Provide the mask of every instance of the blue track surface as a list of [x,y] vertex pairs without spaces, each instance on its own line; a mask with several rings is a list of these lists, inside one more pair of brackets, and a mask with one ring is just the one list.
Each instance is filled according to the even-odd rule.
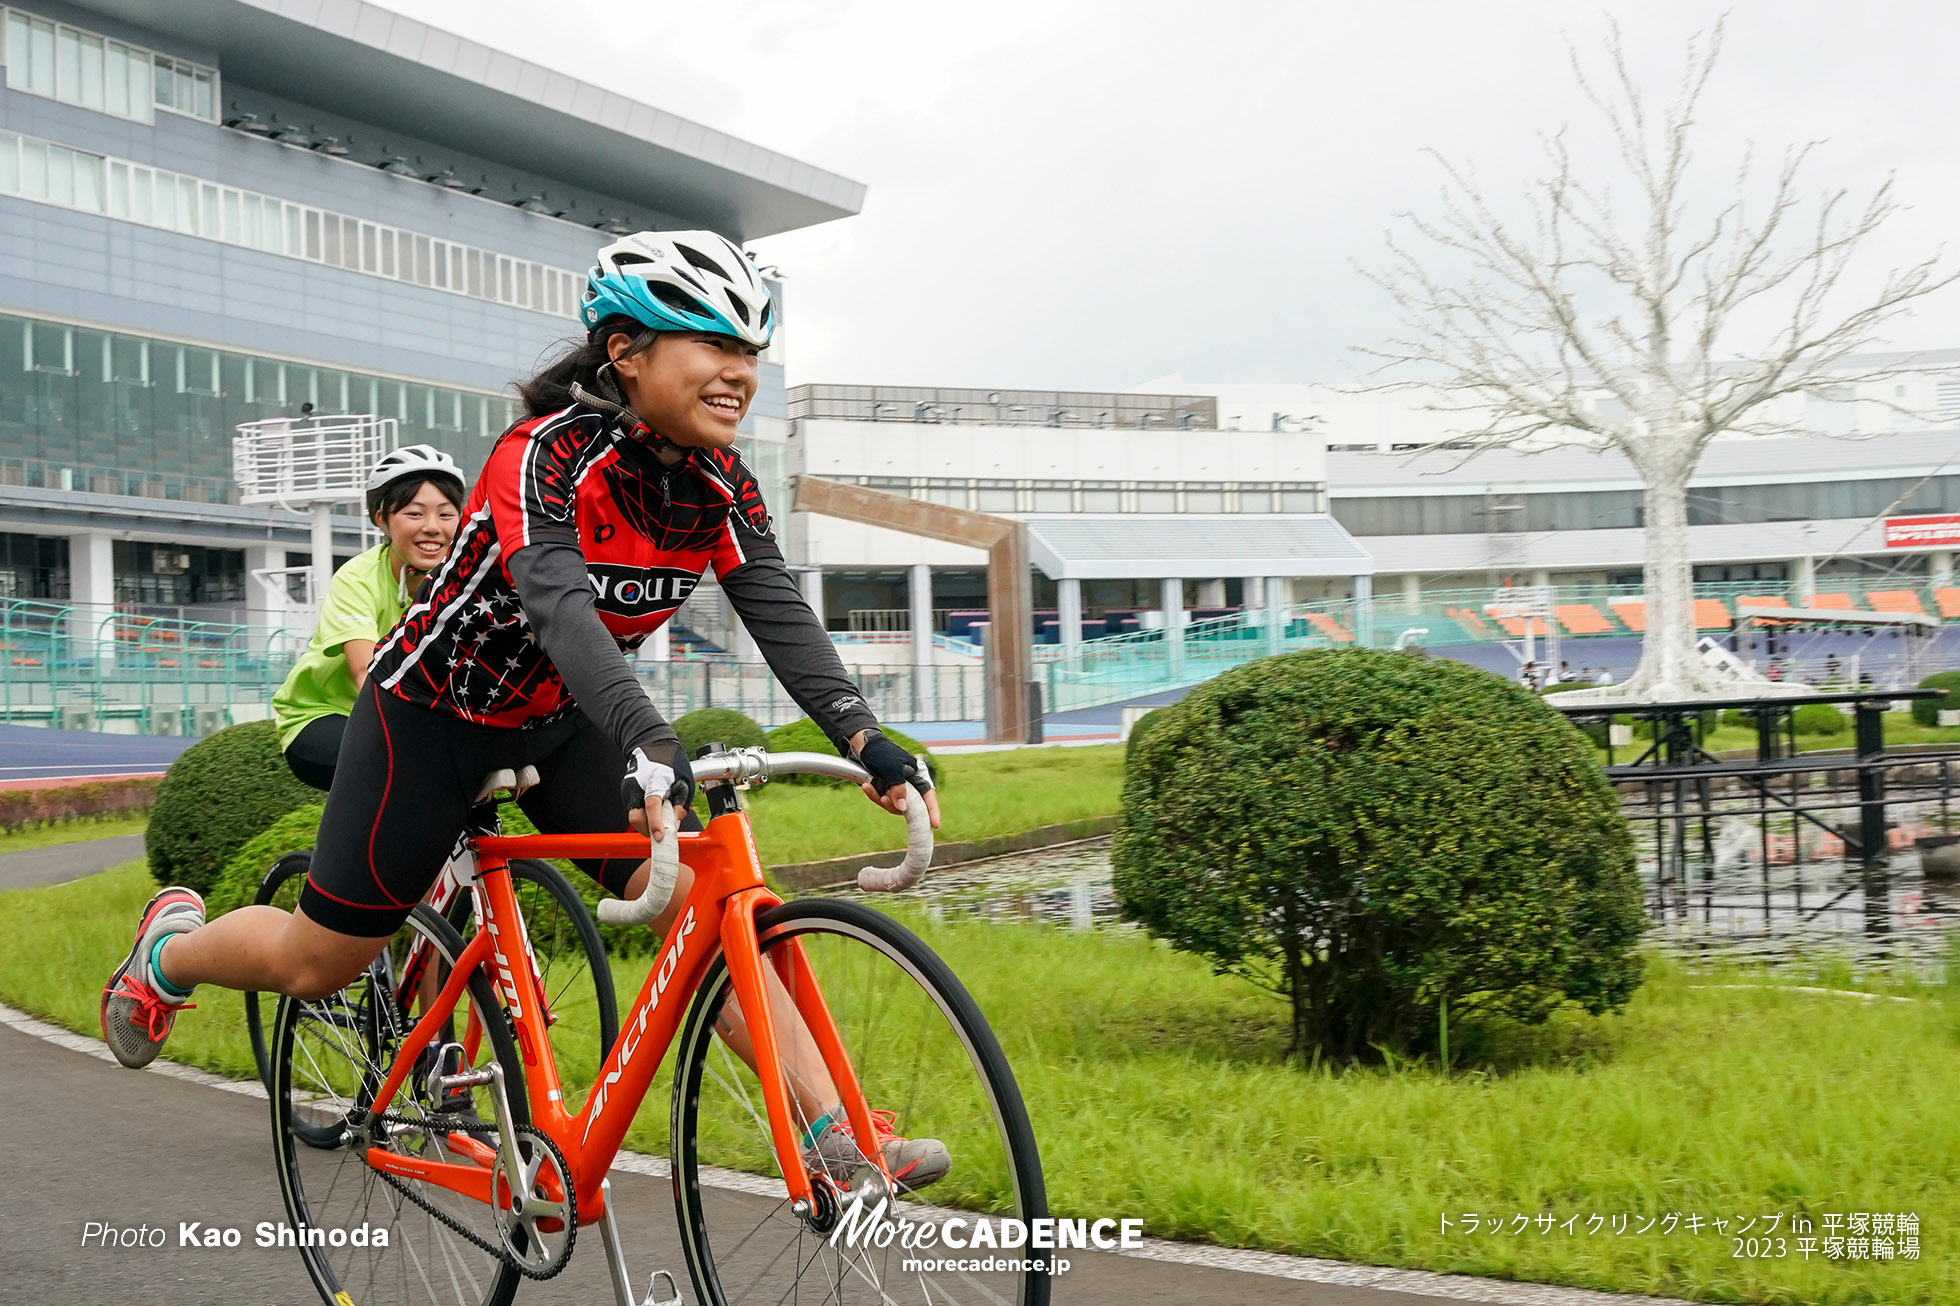
[[109,734],[0,724],[0,782],[110,775],[159,774],[195,740],[190,738]]

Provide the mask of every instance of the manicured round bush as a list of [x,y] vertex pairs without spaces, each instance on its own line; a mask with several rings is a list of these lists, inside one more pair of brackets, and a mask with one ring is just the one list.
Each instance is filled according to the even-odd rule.
[[1538,1023],[1568,1000],[1596,1014],[1624,1006],[1642,979],[1637,942],[1646,925],[1630,832],[1615,795],[1578,732],[1533,693],[1490,673],[1449,660],[1419,661],[1387,651],[1348,649],[1297,653],[1246,664],[1192,690],[1172,717],[1143,742],[1126,777],[1113,855],[1116,893],[1124,915],[1180,948],[1290,998],[1294,1049],[1354,1058],[1379,1048],[1402,1050],[1433,1035],[1441,1002],[1455,1015],[1482,1012]]
[[227,912],[252,903],[267,872],[287,852],[314,847],[324,803],[316,802],[281,815],[266,829],[246,842],[226,865],[206,897],[207,917],[213,919]]
[[[835,755],[837,750],[820,728],[808,718],[801,719],[768,732],[765,746],[772,752],[804,751]],[[925,755],[936,788],[945,789],[945,777],[938,760],[916,739],[889,725],[880,725],[880,729],[895,743],[910,753]],[[824,777],[808,776],[784,776],[771,782],[778,783],[831,785],[839,782]]]
[[242,846],[288,812],[322,801],[319,792],[295,780],[279,749],[276,729],[269,720],[228,727],[197,743],[178,757],[163,778],[146,834],[147,855],[152,875],[162,885],[180,884],[207,894]]
[[726,709],[701,709],[684,714],[674,721],[673,725],[689,758],[697,757],[701,749],[711,743],[718,743],[730,748],[761,747],[765,742],[765,733],[759,725],[740,712]]
[[1141,741],[1166,722],[1170,713],[1170,707],[1159,707],[1145,714],[1132,725],[1130,734],[1126,744],[1126,766],[1133,760]]
[[1919,687],[1927,689],[1945,689],[1948,697],[1912,701],[1911,711],[1915,722],[1923,726],[1932,727],[1937,725],[1937,712],[1960,709],[1960,670],[1937,672],[1921,681]]
[[1831,736],[1843,733],[1850,729],[1850,721],[1844,714],[1834,707],[1827,704],[1809,704],[1796,707],[1791,714],[1797,735]]

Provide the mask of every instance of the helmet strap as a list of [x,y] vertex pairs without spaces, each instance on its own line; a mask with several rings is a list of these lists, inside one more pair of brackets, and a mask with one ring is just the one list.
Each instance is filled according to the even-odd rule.
[[[654,431],[631,409],[618,399],[592,393],[573,381],[568,390],[574,400],[608,415],[624,424],[635,439],[655,452],[664,454],[670,450],[684,458],[687,451]],[[620,390],[615,380],[605,374],[613,365],[609,362],[599,368],[594,385],[613,396],[620,396]]]

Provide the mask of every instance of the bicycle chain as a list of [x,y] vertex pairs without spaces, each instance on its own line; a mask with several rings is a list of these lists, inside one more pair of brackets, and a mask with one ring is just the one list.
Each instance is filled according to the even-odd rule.
[[[576,1239],[576,1197],[569,1184],[569,1172],[561,1151],[548,1135],[528,1124],[515,1125],[517,1133],[529,1136],[548,1150],[566,1183],[566,1243],[555,1264],[544,1270],[534,1270],[517,1259],[501,1241],[494,1243],[478,1235],[446,1212],[426,1200],[387,1170],[374,1168],[381,1179],[459,1236],[530,1279],[545,1280],[554,1277],[568,1264]],[[439,1113],[411,1116],[398,1112],[386,1112],[379,1115],[380,1122],[412,1125],[423,1130],[498,1135],[498,1127],[471,1116]]]

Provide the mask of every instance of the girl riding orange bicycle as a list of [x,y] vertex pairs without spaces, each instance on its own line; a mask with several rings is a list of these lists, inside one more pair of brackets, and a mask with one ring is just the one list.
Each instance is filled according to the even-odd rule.
[[[534,765],[542,780],[517,800],[541,832],[640,830],[666,840],[662,802],[686,812],[695,787],[689,760],[622,657],[667,620],[710,567],[778,678],[839,749],[868,772],[867,797],[901,813],[911,785],[937,827],[937,798],[911,756],[885,737],[786,568],[755,480],[734,447],[774,325],[769,292],[741,250],[713,232],[641,233],[602,248],[581,302],[589,337],[519,388],[529,415],[501,437],[469,497],[450,557],[376,651],[348,724],[307,881],[295,912],[248,906],[207,924],[198,894],[168,887],[144,908],[131,952],[105,987],[100,1014],[106,1042],[126,1067],[153,1060],[199,983],[319,1000],[357,980],[403,924],[442,867],[489,773]],[[815,1165],[853,1152],[836,1088],[818,1067],[804,1082],[805,1146]],[[916,1187],[944,1173],[949,1160],[936,1140],[880,1136],[880,1155]],[[649,862],[611,854],[577,862],[616,895],[637,899],[649,882]],[[693,883],[685,866],[652,927],[664,933]],[[737,1016],[721,1032],[739,1052],[747,1042]]]

